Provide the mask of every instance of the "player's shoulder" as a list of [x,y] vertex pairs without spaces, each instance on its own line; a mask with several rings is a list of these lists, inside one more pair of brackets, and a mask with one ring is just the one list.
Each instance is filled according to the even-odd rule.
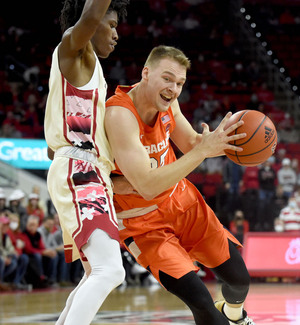
[[65,58],[69,57],[75,59],[73,58],[79,59],[83,62],[89,61],[90,59],[93,61],[95,60],[95,56],[93,46],[91,42],[92,41],[88,41],[84,47],[80,48],[77,47],[72,38],[72,34],[74,27],[75,26],[73,26],[69,28],[63,33],[61,41],[58,47],[59,49],[59,56],[61,56]]
[[106,108],[105,117],[106,122],[112,122],[117,120],[122,122],[123,125],[129,126],[133,123],[135,124],[137,119],[134,113],[127,107],[121,102],[111,102],[110,104],[106,104]]
[[122,107],[130,105],[131,106],[133,105],[132,101],[128,95],[127,92],[131,89],[130,86],[118,86],[115,91],[114,95],[113,95],[107,99],[106,103],[106,107],[114,106],[118,106]]

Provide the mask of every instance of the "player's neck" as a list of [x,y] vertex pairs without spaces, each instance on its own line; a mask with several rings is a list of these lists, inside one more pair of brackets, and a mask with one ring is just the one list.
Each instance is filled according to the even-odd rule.
[[144,89],[143,85],[139,84],[134,88],[130,91],[129,95],[131,98],[133,102],[140,117],[144,123],[150,126],[152,126],[155,124],[158,112],[149,100],[145,92],[144,93]]

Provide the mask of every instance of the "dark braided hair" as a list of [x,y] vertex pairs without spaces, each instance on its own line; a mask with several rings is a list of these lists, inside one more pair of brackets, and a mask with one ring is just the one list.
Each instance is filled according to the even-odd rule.
[[[62,32],[75,25],[78,20],[79,20],[83,10],[86,0],[64,0],[63,4],[63,8],[61,12],[60,21]],[[119,20],[125,18],[127,14],[126,6],[128,5],[130,0],[112,0],[107,12],[112,11],[117,12],[118,18]]]

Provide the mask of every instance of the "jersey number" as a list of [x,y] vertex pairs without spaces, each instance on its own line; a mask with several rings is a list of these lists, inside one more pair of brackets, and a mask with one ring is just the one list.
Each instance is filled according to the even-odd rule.
[[165,158],[168,152],[169,148],[167,148],[160,156],[160,161],[158,164],[158,160],[156,158],[152,157],[150,158],[151,168],[158,168],[158,166],[164,166],[165,162]]

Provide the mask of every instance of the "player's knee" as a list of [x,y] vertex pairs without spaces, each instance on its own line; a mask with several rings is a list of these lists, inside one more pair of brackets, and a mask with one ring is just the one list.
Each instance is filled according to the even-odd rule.
[[235,303],[243,301],[245,300],[249,290],[250,282],[250,277],[249,277],[244,276],[246,277],[244,277],[238,281],[234,281],[231,283],[227,283],[222,286],[222,292],[225,299],[228,303],[237,304]]
[[125,271],[122,265],[120,264],[115,263],[111,265],[109,265],[109,264],[105,266],[98,266],[100,267],[94,266],[92,269],[91,275],[97,278],[100,285],[103,284],[103,281],[107,282],[105,283],[110,283],[112,288],[116,287],[122,283],[124,281],[125,277]]
[[248,272],[244,272],[241,276],[236,279],[232,285],[238,289],[239,290],[246,291],[246,290],[248,291],[250,284],[250,280],[251,282],[250,276]]
[[114,267],[111,271],[112,276],[114,280],[114,285],[116,286],[120,286],[118,285],[122,284],[125,279],[125,271],[122,265],[117,265],[119,266]]
[[238,271],[240,272],[236,272],[231,276],[226,278],[226,279],[225,283],[229,286],[236,289],[237,290],[245,290],[249,288],[251,279],[249,274],[246,268],[242,268]]

